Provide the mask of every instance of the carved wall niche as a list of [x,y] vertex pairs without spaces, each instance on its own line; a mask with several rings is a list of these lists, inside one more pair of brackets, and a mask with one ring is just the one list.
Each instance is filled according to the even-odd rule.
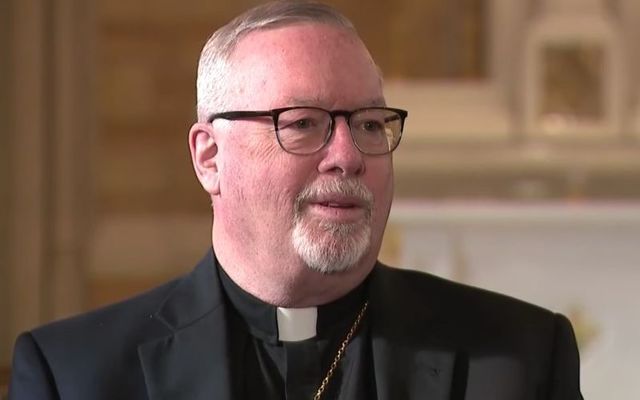
[[607,140],[611,142],[619,141],[624,130],[629,128],[625,125],[625,117],[628,113],[628,64],[623,33],[603,1],[593,0],[578,2],[574,0],[544,1],[539,13],[532,21],[526,39],[523,54],[522,102],[524,109],[524,130],[528,139],[560,140],[576,142],[587,140]]
[[[517,50],[529,8],[527,0],[480,0],[451,2],[445,5],[435,2],[429,6],[424,5],[416,8],[415,16],[408,17],[406,25],[395,29],[413,32],[412,39],[407,41],[409,47],[401,50],[411,55],[391,54],[398,64],[408,57],[426,60],[421,64],[416,62],[416,68],[429,67],[429,59],[441,57],[436,63],[445,63],[449,60],[467,60],[471,73],[456,73],[457,69],[453,67],[448,73],[438,74],[408,75],[398,74],[385,81],[385,92],[389,102],[411,110],[403,140],[412,144],[398,151],[403,153],[400,159],[420,158],[419,152],[432,145],[506,144],[513,139],[515,127],[513,105],[516,93],[513,88],[514,70],[517,66],[513,53]],[[449,27],[434,35],[429,24],[432,19],[441,20]],[[455,9],[458,16],[447,19],[449,11]],[[412,13],[408,5],[415,6],[414,2],[407,2],[406,16]],[[420,16],[426,14],[431,16],[420,23]]]

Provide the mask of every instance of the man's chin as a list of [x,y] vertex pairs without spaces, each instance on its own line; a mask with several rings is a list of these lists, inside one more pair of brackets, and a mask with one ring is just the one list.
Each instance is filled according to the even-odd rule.
[[348,273],[356,269],[356,265],[352,264],[341,263],[340,261],[333,261],[327,260],[323,262],[318,262],[315,260],[310,262],[305,260],[305,264],[309,270],[319,273],[325,276],[334,276]]
[[294,248],[307,266],[312,270],[324,274],[338,274],[352,270],[357,266],[368,250],[370,243],[370,227],[359,224],[331,224],[331,226],[315,227],[320,229],[309,230],[309,226],[296,225],[292,236]]

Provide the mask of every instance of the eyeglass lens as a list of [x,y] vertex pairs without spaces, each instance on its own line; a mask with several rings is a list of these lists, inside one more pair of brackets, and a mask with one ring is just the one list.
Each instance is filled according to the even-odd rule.
[[[328,111],[315,108],[297,108],[284,111],[278,116],[278,138],[282,146],[286,151],[296,154],[309,154],[321,149],[328,140],[331,130],[332,118]],[[381,108],[360,109],[350,116],[349,123],[353,139],[356,145],[363,153],[372,154],[384,154],[394,150],[400,139],[402,127],[402,117],[394,111]]]

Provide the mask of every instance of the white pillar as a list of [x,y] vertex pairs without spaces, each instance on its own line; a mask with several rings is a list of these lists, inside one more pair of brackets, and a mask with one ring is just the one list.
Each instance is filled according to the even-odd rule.
[[635,136],[636,140],[640,138],[640,72],[640,40],[637,39],[640,37],[640,2],[637,0],[618,0],[618,7],[619,13],[627,43],[626,49],[630,58],[630,69],[633,73],[630,78],[629,86],[631,90],[630,96],[632,108],[629,124],[629,133]]
[[504,97],[504,101],[509,105],[510,111],[514,112],[514,106],[517,100],[517,85],[513,84],[518,80],[517,74],[519,50],[524,39],[525,30],[529,17],[529,0],[490,0],[489,5],[488,40],[489,44],[488,53],[488,69],[490,78],[496,85]]

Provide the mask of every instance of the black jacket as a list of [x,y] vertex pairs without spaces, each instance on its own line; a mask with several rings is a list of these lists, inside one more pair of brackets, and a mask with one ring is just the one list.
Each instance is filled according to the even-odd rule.
[[[571,325],[565,317],[509,297],[451,282],[428,274],[391,268],[378,263],[369,279],[369,323],[375,382],[378,400],[575,400],[580,399],[578,353]],[[214,264],[215,256],[210,252],[190,274],[135,298],[73,318],[56,322],[23,334],[18,338],[15,348],[9,399],[14,400],[67,400],[174,399],[197,400],[233,399],[230,376],[226,309]]]

